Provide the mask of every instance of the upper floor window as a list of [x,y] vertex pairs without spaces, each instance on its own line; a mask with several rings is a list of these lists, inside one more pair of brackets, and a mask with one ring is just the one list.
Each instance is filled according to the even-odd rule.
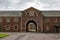
[[10,18],[6,18],[6,21],[9,22],[10,22]]
[[2,18],[0,18],[0,22],[2,22]]
[[17,16],[15,19],[14,17],[14,22],[19,22],[19,18]]

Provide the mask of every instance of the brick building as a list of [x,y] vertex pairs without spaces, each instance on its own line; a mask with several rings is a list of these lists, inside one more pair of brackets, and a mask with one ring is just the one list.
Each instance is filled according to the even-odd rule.
[[60,32],[60,11],[41,11],[36,9],[32,7],[31,7],[27,9],[22,11],[0,11],[0,31],[5,32]]

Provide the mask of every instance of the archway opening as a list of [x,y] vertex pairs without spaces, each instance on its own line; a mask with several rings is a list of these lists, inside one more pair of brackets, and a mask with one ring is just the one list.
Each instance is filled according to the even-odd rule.
[[60,31],[60,25],[55,25],[55,30],[58,34]]
[[26,32],[37,32],[37,25],[35,21],[31,20],[27,22],[26,27]]
[[2,31],[2,26],[0,26],[0,31]]

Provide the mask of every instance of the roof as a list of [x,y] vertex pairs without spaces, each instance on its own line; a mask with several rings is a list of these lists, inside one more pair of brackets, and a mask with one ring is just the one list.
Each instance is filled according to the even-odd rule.
[[0,11],[0,16],[21,16],[21,12],[19,11]]
[[60,17],[60,11],[43,11],[42,14],[47,17]]
[[[21,13],[23,11],[21,11],[0,11],[0,16],[21,16],[23,14]],[[42,11],[42,14],[47,17],[60,17],[60,11]],[[27,9],[26,10],[30,9],[35,9],[33,10],[41,11],[35,8],[31,7]],[[23,12],[24,11],[25,11],[24,9]]]

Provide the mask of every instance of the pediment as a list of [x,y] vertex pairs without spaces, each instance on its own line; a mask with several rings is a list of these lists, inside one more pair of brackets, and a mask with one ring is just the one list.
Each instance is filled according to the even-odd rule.
[[30,7],[24,10],[25,11],[41,11],[33,7]]
[[28,8],[23,11],[24,15],[34,15],[34,14],[38,16],[39,14],[41,16],[42,15],[42,11],[39,10],[33,7],[29,7],[31,8]]

